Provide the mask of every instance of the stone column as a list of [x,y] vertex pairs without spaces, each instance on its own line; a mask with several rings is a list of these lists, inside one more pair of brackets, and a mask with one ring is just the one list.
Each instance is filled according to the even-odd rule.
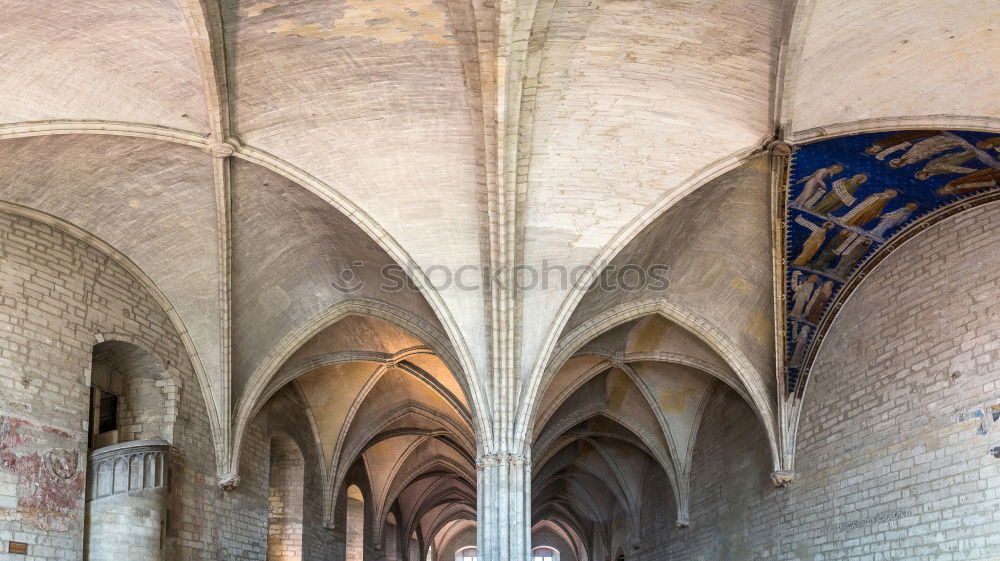
[[490,453],[480,456],[477,461],[478,483],[478,516],[477,525],[480,561],[528,561],[530,557],[531,514],[530,509],[530,463],[523,454]]
[[132,559],[151,561],[162,561],[166,558],[163,551],[167,505],[167,475],[169,443],[163,439],[120,443],[91,451],[88,472],[85,537],[85,561],[122,561]]

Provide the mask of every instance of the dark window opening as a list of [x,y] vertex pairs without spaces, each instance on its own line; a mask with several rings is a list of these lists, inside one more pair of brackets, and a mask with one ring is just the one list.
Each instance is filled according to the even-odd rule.
[[114,394],[100,390],[95,390],[92,398],[96,403],[97,406],[94,412],[97,419],[92,419],[92,434],[103,434],[118,429],[118,421],[117,417],[118,409],[118,396]]

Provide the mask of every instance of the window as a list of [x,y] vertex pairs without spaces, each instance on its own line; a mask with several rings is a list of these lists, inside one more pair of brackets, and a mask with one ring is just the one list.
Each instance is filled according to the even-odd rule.
[[456,561],[478,561],[478,552],[477,548],[473,546],[464,548],[456,552]]
[[538,547],[533,550],[533,561],[559,561],[559,554],[555,549],[548,547]]

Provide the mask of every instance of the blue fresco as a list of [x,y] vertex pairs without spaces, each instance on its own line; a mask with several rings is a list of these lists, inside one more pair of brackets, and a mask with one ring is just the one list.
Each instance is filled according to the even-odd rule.
[[995,190],[1000,182],[1000,136],[988,133],[931,130],[890,132],[850,136],[820,141],[798,147],[792,155],[786,202],[786,378],[788,392],[795,391],[800,374],[808,370],[807,360],[817,331],[842,287],[881,248],[911,224],[930,213],[985,191]]

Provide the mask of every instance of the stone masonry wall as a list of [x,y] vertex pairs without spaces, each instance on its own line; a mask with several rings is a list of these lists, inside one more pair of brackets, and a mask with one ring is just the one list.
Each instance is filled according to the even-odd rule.
[[117,442],[163,438],[172,442],[174,438],[173,430],[177,414],[177,384],[156,360],[140,348],[117,341],[108,341],[95,346],[91,372],[91,386],[118,396],[118,419]]
[[256,560],[251,551],[260,551],[266,531],[254,525],[256,504],[266,509],[266,497],[241,488],[227,495],[218,489],[211,432],[204,400],[188,356],[172,324],[143,286],[107,255],[56,228],[15,214],[0,214],[0,390],[0,548],[6,551],[9,540],[29,543],[29,555],[17,556],[19,561],[73,560],[82,557],[89,383],[93,346],[102,338],[132,343],[151,353],[177,383],[177,408],[170,478],[170,499],[166,540],[167,558],[173,561]]
[[383,549],[386,561],[399,561],[399,542],[398,538],[399,530],[395,524],[387,523],[384,530],[384,542]]
[[[377,550],[373,539],[374,531],[374,519],[371,499],[373,495],[363,460],[359,459],[349,470],[336,498],[333,513],[334,528],[326,531],[327,541],[323,543],[330,549],[321,559],[333,561],[352,561],[352,548],[349,544],[349,537],[352,532],[361,532],[360,551],[355,546],[353,555],[357,555],[358,561],[384,561],[386,554],[385,548]],[[364,500],[358,502],[347,495],[351,486],[356,486]],[[363,526],[352,528],[348,521],[349,512],[353,518],[356,514],[360,519]],[[406,544],[404,539],[399,548],[405,553]],[[360,510],[351,510],[360,506]]]
[[475,527],[469,527],[456,535],[446,544],[442,547],[441,551],[434,553],[435,561],[455,561],[457,552],[467,547],[476,545],[476,535],[477,531]]
[[558,561],[578,561],[570,545],[558,534],[549,528],[542,528],[535,530],[532,534],[532,549],[540,547],[548,547],[556,550],[559,554]]
[[856,292],[842,310],[819,355],[806,392],[796,460],[796,481],[790,489],[774,489],[768,480],[769,460],[759,422],[733,392],[724,390],[713,397],[699,431],[692,482],[691,528],[674,529],[663,478],[655,473],[646,481],[640,558],[644,561],[771,559],[805,561],[890,559],[951,560],[995,560],[1000,547],[999,460],[990,453],[1000,442],[1000,433],[991,429],[1000,409],[1000,257],[996,240],[1000,234],[1000,205],[987,205],[934,226],[892,254]]
[[232,492],[224,494],[228,507],[234,510],[231,516],[240,518],[234,521],[230,532],[223,537],[223,559],[246,561],[265,561],[268,557],[269,523],[268,519],[271,472],[271,442],[274,435],[291,435],[302,456],[303,466],[300,483],[302,487],[301,519],[301,558],[305,560],[319,559],[333,561],[343,561],[343,534],[323,527],[323,498],[321,473],[308,421],[293,393],[286,388],[280,391],[267,403],[248,428],[240,461],[241,484]]
[[[292,479],[284,482],[286,487],[298,495],[298,520],[302,560],[339,560],[338,551],[342,546],[336,532],[323,526],[324,506],[323,482],[320,464],[323,460],[319,455],[313,435],[312,426],[304,411],[303,403],[290,388],[285,388],[272,398],[258,417],[258,422],[265,423],[272,442],[280,438],[292,438],[302,457],[297,460],[303,465],[293,470]],[[275,466],[273,457],[268,461],[272,470]],[[262,468],[255,468],[259,474]]]
[[268,534],[268,559],[275,561],[302,561],[302,538],[304,490],[304,462],[301,452],[289,437],[281,435],[274,435],[271,440],[269,479]]
[[365,529],[364,502],[359,500],[347,497],[346,544],[346,561],[364,561]]

